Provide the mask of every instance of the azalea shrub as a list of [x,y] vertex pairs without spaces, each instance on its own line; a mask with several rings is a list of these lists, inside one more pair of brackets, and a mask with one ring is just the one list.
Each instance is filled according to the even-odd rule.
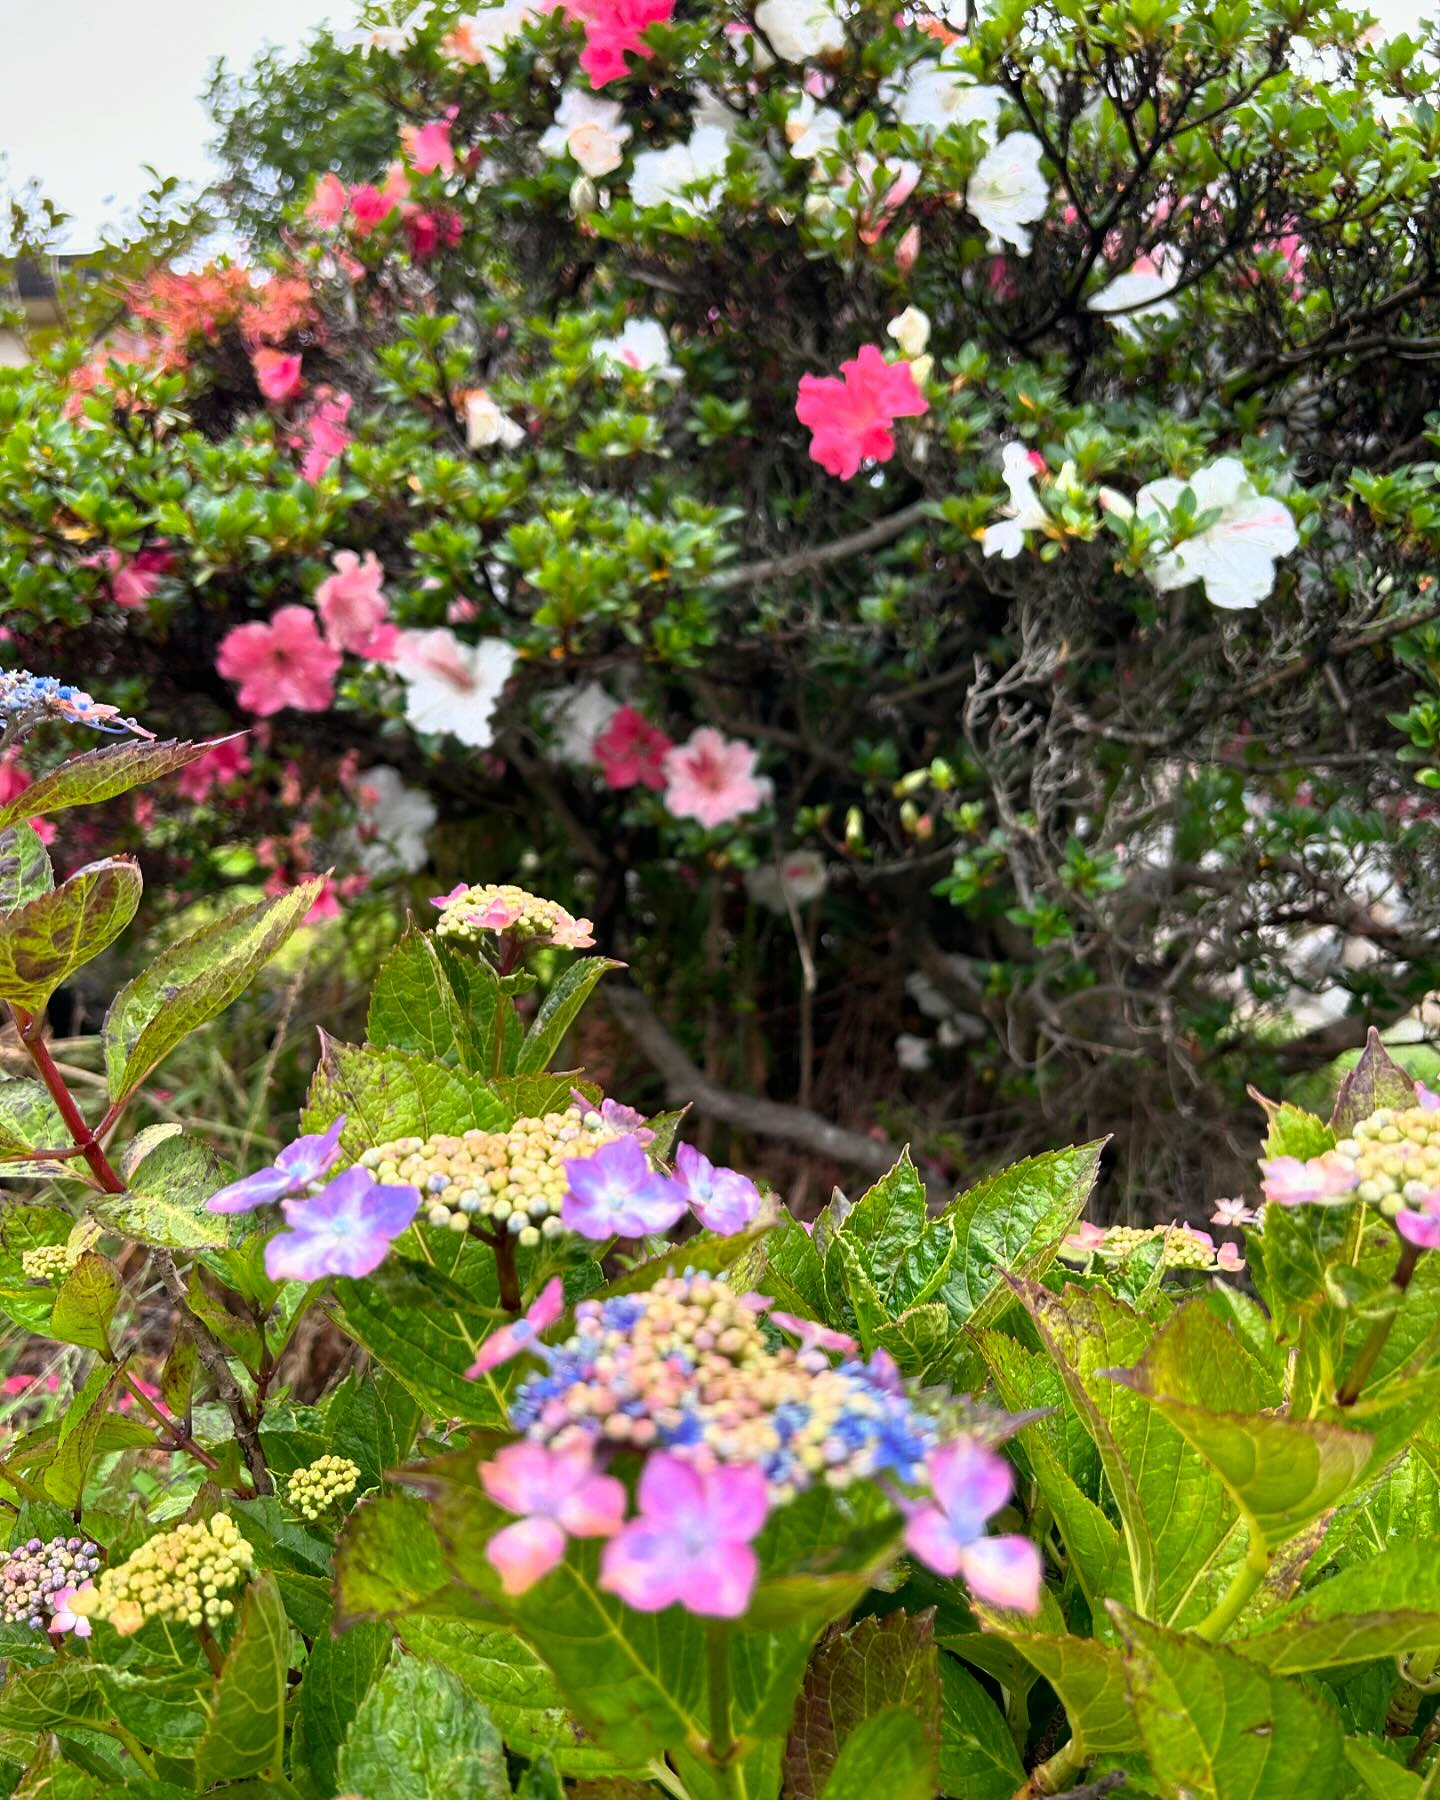
[[[697,1149],[683,1113],[646,1114],[561,1063],[585,1005],[614,967],[587,918],[513,883],[459,883],[390,946],[371,994],[363,1042],[323,1035],[299,1124],[262,1167],[228,1166],[200,1132],[127,1123],[141,1084],[238,995],[302,923],[319,881],[227,913],[162,950],[117,994],[102,1027],[105,1094],[75,1093],[50,1047],[45,1011],[58,986],[124,932],[141,898],[136,862],[112,855],[58,879],[38,829],[194,767],[217,745],[164,739],[72,686],[16,675],[2,691],[11,740],[86,726],[124,740],[59,761],[0,814],[0,991],[33,1072],[0,1083],[0,1309],[63,1374],[29,1394],[0,1461],[0,1789],[18,1795],[418,1800],[449,1792],[475,1800],[1022,1800],[1068,1792],[1213,1799],[1424,1800],[1440,1768],[1436,1298],[1440,1239],[1440,1100],[1371,1041],[1325,1118],[1267,1098],[1258,1171],[1200,1227],[1103,1228],[1086,1217],[1103,1144],[1042,1152],[935,1203],[910,1157],[804,1224],[780,1195]],[[342,1372],[302,1401],[296,1345],[318,1323],[348,1347]]]
[[1242,1173],[1247,1080],[1281,1088],[1410,1013],[1435,983],[1436,522],[1427,365],[1436,357],[1433,67],[1330,1],[955,7],[857,0],[462,5],[436,0],[218,78],[212,96],[226,173],[215,198],[250,244],[245,259],[135,271],[95,258],[66,285],[69,324],[0,382],[0,567],[8,656],[40,672],[79,668],[120,702],[223,742],[141,816],[110,812],[168,893],[248,881],[279,895],[328,870],[315,917],[354,915],[374,894],[516,875],[587,916],[650,999],[623,1019],[653,1092],[817,1153],[846,1178],[913,1133],[937,1182],[1023,1144],[1036,1101],[1059,1133],[1116,1130],[1159,1188],[1198,1203]]

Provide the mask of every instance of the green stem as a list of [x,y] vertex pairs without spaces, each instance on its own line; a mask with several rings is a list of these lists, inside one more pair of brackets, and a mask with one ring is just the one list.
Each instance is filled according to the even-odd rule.
[[692,1800],[689,1791],[676,1773],[663,1761],[656,1759],[647,1765],[647,1772],[653,1780],[676,1800]]
[[1084,1770],[1087,1761],[1077,1752],[1073,1737],[1049,1758],[1034,1769],[1026,1782],[1016,1793],[1013,1800],[1036,1800],[1040,1796],[1056,1795],[1071,1787]]
[[1357,1401],[1387,1341],[1399,1310],[1399,1299],[1407,1289],[1421,1254],[1420,1248],[1408,1242],[1403,1242],[1391,1283],[1397,1294],[1397,1305],[1374,1324],[1336,1397],[1337,1406],[1351,1406]]
[[1249,1545],[1246,1558],[1211,1612],[1194,1630],[1194,1634],[1210,1642],[1217,1642],[1236,1620],[1263,1581],[1269,1569],[1271,1558],[1258,1529],[1253,1522],[1247,1522]]
[[156,1779],[157,1773],[156,1766],[152,1757],[129,1730],[113,1720],[105,1729],[119,1741],[144,1774],[151,1780]]
[[708,1758],[717,1773],[716,1791],[728,1800],[744,1800],[744,1787],[738,1763],[741,1747],[733,1734],[728,1632],[723,1625],[712,1624],[707,1631],[707,1670],[709,1705]]

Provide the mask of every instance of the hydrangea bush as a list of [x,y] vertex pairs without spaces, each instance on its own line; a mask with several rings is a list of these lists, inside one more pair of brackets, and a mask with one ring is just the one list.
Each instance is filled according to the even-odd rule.
[[1123,1127],[1138,1161],[1201,1200],[1212,1160],[1237,1180],[1244,1083],[1316,1068],[1410,1010],[1436,984],[1434,464],[1426,369],[1437,357],[1434,67],[1329,0],[899,7],[889,0],[464,5],[435,0],[216,84],[228,209],[250,242],[249,261],[114,280],[104,262],[70,285],[68,318],[104,335],[57,337],[0,386],[0,582],[16,661],[93,669],[111,693],[201,736],[255,728],[187,769],[146,842],[157,880],[207,889],[243,871],[279,892],[330,866],[317,918],[435,855],[441,885],[531,876],[643,976],[672,1044],[636,1033],[672,1085],[717,1111],[760,1086],[807,1117],[764,1112],[765,1128],[816,1147],[822,1123],[928,1124],[932,1162],[1018,1137],[1015,1106],[1038,1096],[1061,1128]]
[[[75,1096],[46,1041],[46,1005],[58,985],[122,933],[140,902],[136,864],[116,856],[58,877],[36,825],[190,768],[216,746],[134,736],[60,762],[0,816],[0,991],[34,1071],[0,1083],[0,1151],[11,1181],[0,1226],[0,1311],[60,1354],[64,1383],[4,1444],[0,1493],[11,1542],[0,1560],[0,1785],[15,1795],[421,1800],[631,1800],[1008,1800],[1117,1786],[1161,1800],[1424,1799],[1440,1768],[1440,1585],[1432,1547],[1440,1513],[1437,1108],[1373,1039],[1325,1119],[1267,1099],[1257,1179],[1199,1227],[1119,1232],[1085,1221],[1103,1142],[1035,1155],[954,1197],[930,1196],[908,1155],[854,1200],[837,1192],[814,1222],[683,1138],[683,1114],[645,1115],[555,1061],[612,959],[591,954],[591,922],[514,885],[470,884],[445,894],[392,945],[371,994],[364,1042],[324,1036],[297,1132],[264,1167],[231,1168],[193,1131],[126,1125],[140,1082],[238,995],[305,917],[316,885],[230,912],[162,951],[116,997],[102,1028],[106,1097]],[[351,1347],[348,1371],[308,1403],[293,1394],[297,1332],[320,1318]],[[108,727],[109,709],[45,689],[49,719]]]

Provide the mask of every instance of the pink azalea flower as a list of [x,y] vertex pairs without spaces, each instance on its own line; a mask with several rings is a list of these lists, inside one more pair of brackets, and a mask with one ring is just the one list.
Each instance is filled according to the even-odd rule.
[[315,602],[322,621],[327,642],[338,649],[364,653],[374,634],[388,615],[388,601],[382,589],[384,572],[374,552],[367,552],[363,561],[352,551],[343,550],[335,553],[332,559],[336,573],[323,580],[316,589]]
[[404,155],[410,166],[419,174],[428,174],[439,171],[447,175],[453,174],[456,166],[454,150],[449,140],[453,115],[418,126],[406,125],[401,127],[400,134]]
[[302,922],[306,926],[332,922],[342,916],[339,891],[333,879],[327,876]]
[[666,782],[664,805],[674,818],[692,818],[709,828],[728,823],[758,809],[770,798],[770,781],[754,774],[758,753],[742,740],[728,740],[712,727],[698,727],[686,744],[675,746],[665,753],[662,766]]
[[175,557],[162,543],[140,551],[130,558],[113,547],[81,560],[83,566],[101,568],[108,574],[110,599],[126,610],[143,608],[159,587],[161,578],[174,567]]
[[1440,1249],[1440,1188],[1426,1194],[1414,1205],[1401,1210],[1395,1220],[1396,1230],[1405,1241],[1421,1249]]
[[627,53],[639,58],[649,58],[651,51],[644,41],[644,34],[652,24],[668,22],[674,13],[674,0],[559,0],[558,10],[583,25],[587,40],[579,61],[595,89],[630,73],[625,60]]
[[616,1478],[595,1472],[588,1448],[554,1451],[535,1443],[524,1441],[506,1446],[478,1471],[487,1494],[499,1507],[524,1516],[489,1539],[485,1556],[500,1574],[504,1591],[514,1596],[525,1592],[562,1561],[568,1537],[611,1537],[621,1529],[626,1503],[625,1487]]
[[390,620],[381,622],[365,640],[352,646],[356,654],[372,662],[389,665],[396,661],[400,652],[403,633],[401,628]]
[[326,173],[318,179],[312,196],[305,208],[307,218],[321,229],[330,230],[339,226],[346,210],[347,198],[345,186],[334,173]]
[[617,789],[625,789],[640,784],[660,792],[666,785],[662,759],[673,746],[671,739],[631,706],[621,706],[594,742],[591,751],[608,786]]
[[1358,1185],[1359,1174],[1332,1150],[1304,1161],[1291,1155],[1261,1160],[1262,1187],[1266,1200],[1284,1206],[1313,1203],[1324,1204],[1338,1203]]
[[310,482],[319,481],[351,442],[351,434],[345,427],[353,402],[353,396],[322,387],[316,391],[314,407],[302,425],[299,442],[305,449],[301,470],[302,478]]
[[550,1281],[521,1319],[496,1331],[483,1344],[475,1361],[465,1373],[472,1379],[527,1351],[533,1352],[539,1334],[557,1321],[564,1311],[563,1284],[558,1275]]
[[351,190],[349,197],[349,208],[357,236],[367,236],[394,211],[396,202],[371,184],[363,184]]
[[221,641],[216,661],[217,671],[226,679],[239,683],[239,704],[247,710],[264,718],[291,706],[298,711],[327,711],[333,700],[333,681],[342,661],[340,652],[320,639],[314,614],[304,607],[293,605],[279,608],[267,623],[254,622],[232,628]]
[[731,1168],[717,1168],[700,1151],[689,1145],[681,1145],[676,1153],[674,1181],[684,1194],[692,1210],[706,1229],[728,1236],[744,1230],[754,1219],[760,1208],[761,1196],[754,1182]]
[[1043,1571],[1039,1548],[1029,1539],[1019,1535],[984,1536],[986,1521],[1008,1501],[1013,1490],[1013,1474],[1004,1459],[974,1438],[964,1437],[933,1450],[927,1459],[932,1500],[912,1508],[905,1529],[905,1544],[918,1559],[941,1576],[963,1575],[975,1595],[989,1603],[1030,1613],[1038,1611]]
[[673,1455],[657,1452],[648,1458],[637,1489],[639,1513],[604,1549],[599,1586],[639,1611],[654,1612],[676,1604],[706,1617],[736,1618],[746,1611],[758,1577],[758,1562],[751,1544],[765,1522],[769,1497],[764,1474],[754,1465],[722,1466],[704,1471]]
[[[816,1322],[782,1311],[771,1311],[770,1316],[773,1323],[800,1339],[802,1349],[806,1351],[816,1350],[853,1355],[861,1348],[853,1337],[826,1327]],[[813,1232],[813,1223],[805,1228]]]
[[457,213],[443,208],[432,210],[413,210],[405,215],[404,226],[412,257],[418,261],[425,261],[439,249],[452,247],[458,243],[463,233],[463,220]]
[[895,439],[891,427],[895,418],[924,415],[929,405],[917,386],[909,362],[888,363],[877,345],[864,345],[855,358],[841,364],[840,378],[802,375],[795,409],[798,419],[812,431],[811,458],[836,477],[851,479],[866,460],[889,461],[895,452]]
[[264,398],[271,403],[282,403],[296,397],[302,389],[302,357],[299,353],[287,354],[268,348],[260,348],[252,354],[252,365],[257,383]]
[[81,1587],[67,1586],[60,1589],[51,1598],[51,1604],[54,1610],[47,1629],[50,1634],[59,1635],[73,1633],[75,1637],[83,1639],[92,1636],[92,1626],[90,1618],[84,1613],[77,1613],[72,1610],[72,1602],[80,1595],[89,1595],[94,1593],[93,1583],[87,1580]]

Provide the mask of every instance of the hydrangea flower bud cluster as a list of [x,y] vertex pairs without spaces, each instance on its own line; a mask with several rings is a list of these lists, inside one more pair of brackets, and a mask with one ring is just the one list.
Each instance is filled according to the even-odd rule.
[[47,1542],[36,1538],[6,1552],[0,1563],[0,1620],[7,1624],[21,1623],[38,1630],[47,1628],[57,1609],[56,1597],[85,1583],[98,1568],[100,1560],[96,1543],[77,1537],[55,1537]]
[[133,720],[120,717],[117,707],[98,703],[85,691],[51,676],[37,676],[25,670],[0,670],[0,713],[14,726],[22,729],[45,718],[81,725],[106,733],[129,732],[145,738],[153,738],[153,734]]
[[144,1543],[125,1562],[102,1573],[90,1611],[124,1636],[137,1632],[148,1619],[161,1618],[193,1626],[214,1626],[235,1611],[229,1592],[245,1583],[253,1567],[253,1550],[228,1514],[220,1513],[209,1519],[183,1524]]
[[1354,1126],[1351,1135],[1337,1143],[1333,1156],[1352,1170],[1356,1179],[1355,1197],[1393,1216],[1402,1202],[1415,1203],[1440,1186],[1440,1110],[1418,1105],[1409,1108],[1380,1110]]
[[1085,1263],[1094,1255],[1108,1262],[1121,1263],[1157,1239],[1162,1240],[1160,1267],[1165,1270],[1178,1269],[1236,1272],[1244,1267],[1244,1260],[1235,1244],[1223,1243],[1217,1247],[1210,1234],[1184,1223],[1161,1224],[1149,1228],[1114,1226],[1104,1229],[1084,1223],[1062,1243],[1060,1254],[1068,1262]]
[[513,1392],[511,1422],[530,1439],[560,1451],[603,1445],[674,1450],[703,1469],[727,1464],[760,1468],[772,1503],[781,1503],[820,1481],[841,1489],[855,1480],[889,1472],[908,1485],[922,1481],[926,1455],[938,1442],[936,1423],[915,1411],[888,1356],[861,1363],[850,1340],[826,1334],[852,1353],[837,1366],[818,1344],[772,1348],[759,1319],[769,1301],[736,1291],[703,1273],[663,1279],[648,1292],[579,1304],[576,1333],[560,1346],[526,1345],[550,1365]]
[[287,1497],[291,1505],[308,1521],[315,1521],[330,1507],[343,1501],[355,1490],[360,1474],[359,1466],[349,1458],[328,1454],[322,1456],[310,1464],[291,1473],[287,1481]]
[[577,919],[556,903],[532,894],[512,884],[461,884],[432,902],[442,911],[435,935],[461,944],[481,945],[488,934],[512,933],[516,938],[573,950],[593,946],[592,923],[587,919]]
[[366,1151],[359,1161],[383,1183],[404,1183],[418,1188],[429,1224],[464,1232],[474,1223],[508,1231],[526,1248],[561,1234],[561,1205],[568,1186],[567,1165],[626,1135],[595,1112],[573,1105],[563,1111],[518,1119],[505,1131],[470,1130],[461,1135],[437,1135],[426,1139],[404,1138]]
[[50,1283],[62,1281],[78,1261],[79,1253],[64,1243],[38,1246],[21,1252],[22,1271],[28,1280]]

